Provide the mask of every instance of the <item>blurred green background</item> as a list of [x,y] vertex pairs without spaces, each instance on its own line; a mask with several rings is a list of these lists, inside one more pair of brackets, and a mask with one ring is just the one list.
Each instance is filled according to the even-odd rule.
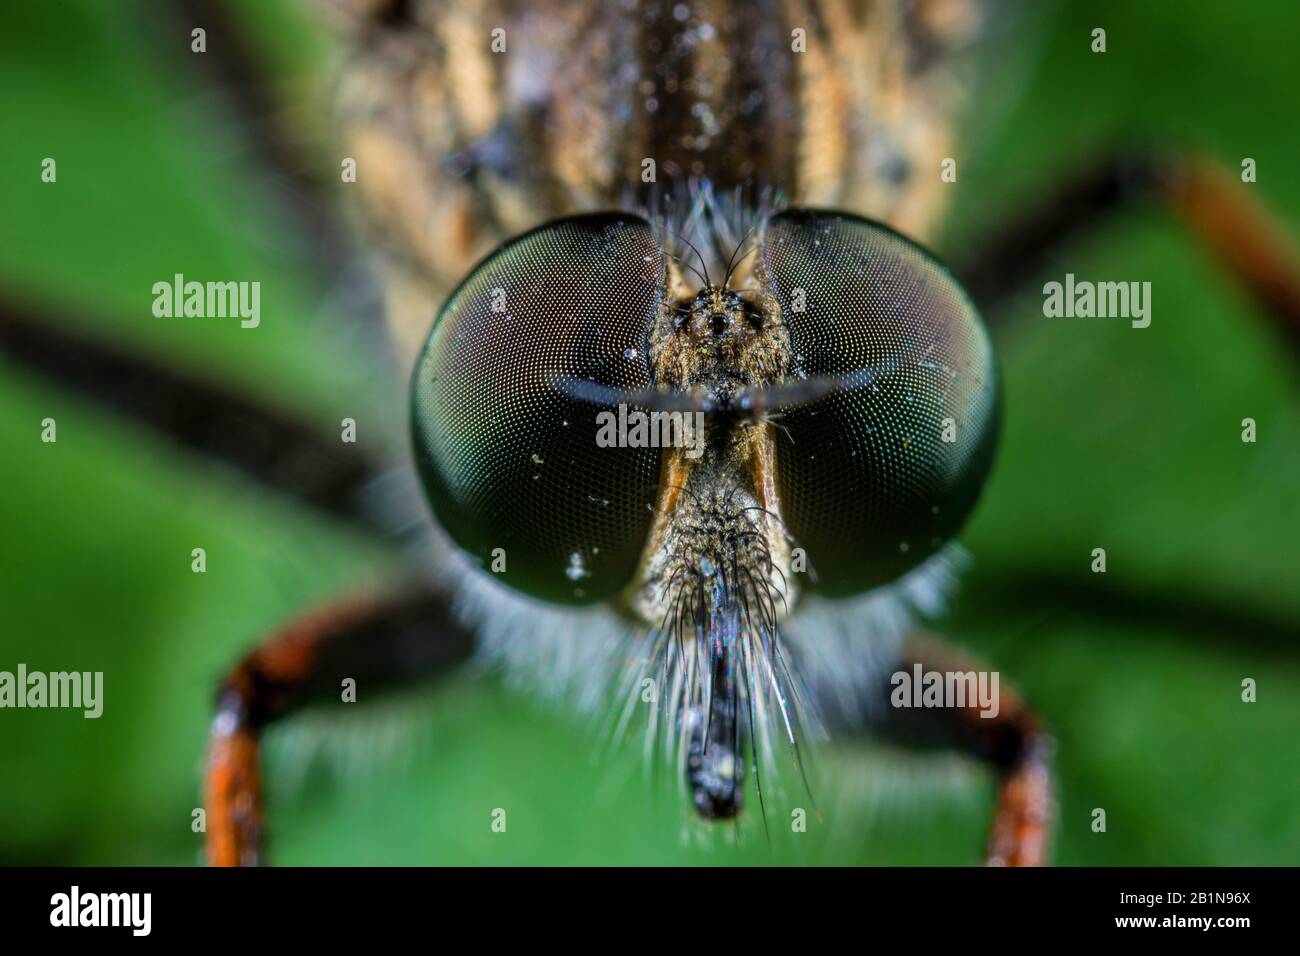
[[[976,558],[945,632],[992,663],[1042,711],[1058,736],[1058,864],[1300,864],[1300,560],[1300,423],[1296,363],[1249,303],[1164,214],[1144,208],[1117,217],[1064,251],[1050,275],[1151,281],[1154,323],[1140,332],[1119,321],[1044,322],[1035,283],[1013,305],[1001,341],[1007,403],[1003,448],[982,507],[962,538]],[[106,710],[98,721],[71,711],[0,711],[0,863],[189,864],[198,860],[202,837],[191,830],[215,680],[257,637],[310,603],[386,577],[392,558],[368,543],[0,360],[0,669],[104,670]],[[187,68],[188,30],[170,28],[171,54],[141,6],[96,0],[0,6],[0,290],[180,365],[218,376],[328,427],[378,402],[374,369],[337,328],[338,304],[320,290],[265,195],[269,187],[200,75]],[[821,753],[809,833],[788,835],[788,800],[774,807],[770,848],[754,813],[736,830],[706,831],[689,819],[670,773],[646,781],[636,740],[607,758],[585,722],[505,690],[495,678],[464,678],[359,711],[342,726],[313,714],[271,732],[267,751],[273,860],[280,863],[978,863],[994,789],[988,772],[964,760],[840,744]],[[1016,28],[993,36],[969,99],[954,218],[939,251],[953,253],[1097,146],[1125,133],[1200,147],[1235,169],[1246,155],[1258,160],[1258,194],[1300,230],[1298,5],[1284,0],[1228,6],[1117,2],[1033,4]],[[323,108],[332,40],[304,2],[235,3],[275,75],[275,94],[305,141],[329,142]],[[151,284],[174,274],[262,280],[262,326],[252,332],[231,321],[153,318]],[[1104,587],[1088,572],[1092,547],[1109,553]],[[1089,52],[1092,27],[1108,29],[1108,53]],[[208,573],[190,573],[191,548],[207,548]],[[58,444],[40,443],[40,421],[58,419]],[[1241,443],[1240,420],[1257,419],[1259,442]],[[58,183],[40,183],[40,161],[57,159]],[[1242,678],[1258,681],[1258,703],[1240,702]],[[488,828],[494,807],[509,812],[506,835]],[[1090,831],[1092,808],[1106,808],[1108,832]],[[338,169],[332,150],[320,149],[324,171]]]

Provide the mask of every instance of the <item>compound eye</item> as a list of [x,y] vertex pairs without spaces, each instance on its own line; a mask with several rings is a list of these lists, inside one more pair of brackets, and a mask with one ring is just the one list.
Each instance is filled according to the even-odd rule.
[[597,448],[598,413],[614,410],[570,395],[559,383],[569,379],[587,380],[612,389],[644,391],[650,383],[646,341],[665,281],[662,250],[649,223],[635,216],[600,214],[552,222],[505,244],[481,263],[450,297],[434,324],[417,363],[412,388],[413,438],[418,467],[433,511],[452,539],[504,582],[537,598],[560,603],[591,603],[613,596],[631,580],[649,530],[659,467],[658,448]]
[[762,249],[764,269],[788,327],[794,375],[842,377],[845,386],[818,400],[784,412],[776,429],[778,491],[786,527],[806,553],[813,573],[812,589],[842,597],[887,583],[930,556],[958,531],[974,506],[991,465],[999,422],[999,390],[992,344],[975,308],[955,278],[927,252],[883,225],[842,213],[790,209],[767,220]]

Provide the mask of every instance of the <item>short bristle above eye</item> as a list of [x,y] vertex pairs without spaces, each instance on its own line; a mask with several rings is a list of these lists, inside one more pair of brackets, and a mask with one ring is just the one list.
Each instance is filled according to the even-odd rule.
[[653,228],[637,216],[601,214],[554,221],[504,245],[480,264],[450,298],[436,321],[419,358],[412,383],[413,438],[418,465],[434,512],[454,540],[505,583],[537,597],[561,603],[587,603],[608,598],[628,583],[646,541],[658,475],[659,449],[598,446],[598,406],[556,387],[564,379],[585,380],[625,391],[642,391],[650,384],[646,339],[663,287],[664,259]]
[[998,429],[999,390],[993,350],[985,328],[961,285],[926,251],[883,225],[845,214],[795,208],[770,218],[763,239],[763,264],[789,330],[794,377],[847,376],[864,369],[873,371],[857,387],[840,389],[815,402],[785,411],[776,430],[778,486],[786,525],[809,558],[819,591],[843,596],[887,583],[934,553],[959,530],[975,504],[991,464]]

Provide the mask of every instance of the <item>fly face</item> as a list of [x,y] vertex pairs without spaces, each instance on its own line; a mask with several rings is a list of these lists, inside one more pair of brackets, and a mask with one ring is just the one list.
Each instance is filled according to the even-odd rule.
[[[849,598],[887,586],[930,558],[955,534],[973,508],[991,463],[999,417],[993,350],[976,312],[956,281],[929,254],[884,226],[844,213],[792,209],[759,218],[747,248],[736,248],[715,285],[702,254],[698,275],[665,225],[631,214],[587,215],[549,223],[503,246],[481,263],[453,294],[432,327],[417,364],[412,393],[414,446],[432,510],[452,539],[495,579],[535,600],[564,605],[608,604],[630,623],[634,635],[627,651],[660,686],[671,735],[678,739],[695,806],[705,817],[732,816],[739,810],[745,747],[778,723],[793,743],[802,659],[815,652],[788,627],[806,603]],[[706,249],[721,244],[711,227],[695,232]]]

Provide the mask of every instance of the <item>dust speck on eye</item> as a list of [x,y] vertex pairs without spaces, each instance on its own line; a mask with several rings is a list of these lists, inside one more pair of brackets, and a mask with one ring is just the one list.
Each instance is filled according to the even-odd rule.
[[586,567],[584,560],[579,552],[574,552],[570,555],[569,564],[565,572],[569,580],[573,581],[577,581],[590,576],[590,572]]

